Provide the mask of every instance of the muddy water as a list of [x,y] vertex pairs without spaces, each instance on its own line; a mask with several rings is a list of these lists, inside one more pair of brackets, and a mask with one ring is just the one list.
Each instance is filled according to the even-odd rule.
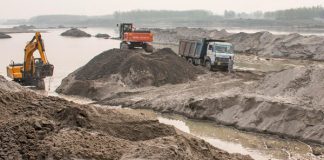
[[284,140],[274,136],[257,134],[252,133],[244,132],[228,127],[218,125],[212,122],[200,121],[187,119],[181,116],[177,115],[172,115],[158,114],[158,118],[161,123],[172,125],[184,132],[192,134],[201,138],[205,140],[216,147],[220,148],[227,151],[231,153],[236,153],[247,154],[254,158],[258,160],[279,159],[286,160],[290,159],[293,160],[297,159],[306,160],[317,160],[324,159],[324,157],[317,157],[312,154],[312,148],[308,145],[302,142],[293,140]]

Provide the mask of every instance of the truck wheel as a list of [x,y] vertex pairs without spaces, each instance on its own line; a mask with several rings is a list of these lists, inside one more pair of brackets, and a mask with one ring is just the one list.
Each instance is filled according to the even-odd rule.
[[193,64],[193,62],[192,58],[188,58],[187,62],[190,64]]
[[121,44],[120,42],[120,49],[129,49],[129,47],[127,43],[122,42]]
[[206,61],[205,64],[206,68],[210,71],[212,71],[212,67],[210,61]]

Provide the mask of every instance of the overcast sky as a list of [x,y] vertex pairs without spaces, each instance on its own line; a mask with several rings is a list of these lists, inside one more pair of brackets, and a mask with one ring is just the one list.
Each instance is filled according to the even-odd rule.
[[126,11],[139,9],[152,10],[183,10],[200,9],[209,10],[215,13],[222,14],[225,9],[243,12],[251,12],[257,10],[268,11],[291,8],[309,6],[324,5],[324,0],[0,0],[1,4],[0,15],[0,19],[25,18],[29,18],[36,15],[61,14],[88,15],[101,15],[110,14],[116,11]]

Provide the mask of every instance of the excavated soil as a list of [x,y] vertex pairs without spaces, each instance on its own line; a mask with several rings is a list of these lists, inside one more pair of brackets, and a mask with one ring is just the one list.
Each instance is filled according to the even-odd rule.
[[66,31],[61,34],[61,36],[76,37],[91,37],[91,35],[81,30],[76,28],[72,28],[72,29]]
[[89,98],[100,99],[105,98],[110,93],[125,91],[132,88],[138,88],[150,86],[161,86],[167,84],[175,84],[184,83],[196,79],[197,75],[205,72],[202,69],[191,65],[177,55],[170,49],[162,49],[148,55],[141,50],[126,50],[114,49],[102,53],[95,57],[84,66],[74,72],[62,81],[62,83],[56,92],[71,95],[81,95]]
[[278,72],[269,73],[265,76],[239,72],[233,75],[229,75],[224,73],[212,73],[198,77],[199,81],[195,81],[185,84],[165,86],[157,88],[142,89],[140,93],[135,89],[136,94],[116,95],[99,102],[100,104],[121,105],[127,107],[153,109],[162,112],[181,114],[194,119],[206,119],[218,122],[222,124],[234,126],[240,129],[279,135],[285,137],[297,138],[307,142],[312,142],[324,144],[324,102],[322,97],[324,96],[324,67],[318,66],[313,66],[309,67],[298,67]]
[[[213,147],[204,141],[182,133],[167,125],[161,124],[154,118],[148,116],[144,113],[131,112],[124,110],[117,110],[87,105],[81,105],[55,97],[44,97],[28,90],[19,90],[19,85],[14,83],[8,82],[1,77],[0,86],[0,111],[2,115],[0,117],[0,159],[189,159],[211,159],[234,160],[247,160],[251,157],[234,154],[230,154]],[[9,86],[16,88],[14,92],[9,88],[2,88],[2,86]]]
[[268,57],[281,57],[297,59],[324,60],[324,37],[318,36],[303,36],[298,34],[280,35],[275,35],[269,32],[246,33],[242,32],[241,33],[233,34],[229,33],[224,30],[219,31],[217,30],[207,30],[199,28],[187,28],[183,28],[167,29],[153,29],[155,43],[169,44],[173,44],[178,45],[179,39],[199,39],[204,38],[219,39],[223,39],[228,41],[234,44],[236,53],[250,54]]

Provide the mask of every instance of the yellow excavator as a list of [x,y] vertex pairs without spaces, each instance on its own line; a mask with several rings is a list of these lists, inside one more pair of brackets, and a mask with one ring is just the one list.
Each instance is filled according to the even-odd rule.
[[[36,32],[35,35],[30,42],[28,42],[24,50],[25,52],[24,58],[24,62],[22,63],[14,63],[13,60],[9,66],[7,66],[7,76],[11,78],[14,81],[19,83],[24,86],[34,86],[38,89],[44,90],[45,89],[45,85],[44,78],[48,77],[53,76],[54,66],[48,62],[45,51],[44,43],[43,42],[40,32]],[[40,58],[34,58],[34,53],[37,49],[40,55]]]

